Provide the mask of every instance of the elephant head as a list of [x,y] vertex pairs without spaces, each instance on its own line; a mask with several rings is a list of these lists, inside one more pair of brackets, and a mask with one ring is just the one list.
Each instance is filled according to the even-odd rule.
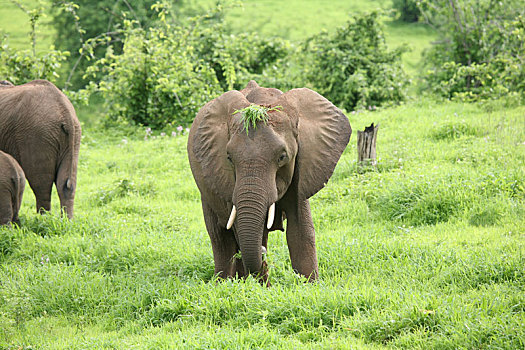
[[[323,96],[307,88],[294,89],[284,93],[276,89],[260,88],[253,80],[243,91],[229,91],[205,105],[196,116],[189,135],[188,150],[192,171],[202,196],[203,206],[211,208],[211,212],[205,210],[205,217],[213,245],[217,235],[226,235],[232,231],[242,254],[242,262],[245,274],[256,274],[262,269],[262,252],[265,248],[268,230],[282,229],[283,217],[296,221],[307,220],[306,227],[313,229],[308,206],[306,214],[296,210],[326,184],[350,138],[351,128],[345,115]],[[260,121],[254,125],[246,126],[242,114],[236,112],[255,103],[268,107],[268,122]],[[315,271],[298,271],[304,274],[317,273],[317,262],[315,257]],[[214,255],[220,253],[220,247],[214,247]],[[301,239],[301,232],[293,237]],[[213,220],[206,217],[213,214]],[[288,238],[291,256],[290,239]]]

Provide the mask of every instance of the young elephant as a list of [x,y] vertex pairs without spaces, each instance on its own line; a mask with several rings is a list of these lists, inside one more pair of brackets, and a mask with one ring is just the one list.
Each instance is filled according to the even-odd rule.
[[73,209],[76,186],[78,156],[81,136],[81,127],[72,104],[62,92],[50,82],[43,80],[36,80],[19,86],[14,86],[7,83],[0,84],[0,150],[9,154],[16,159],[24,171],[30,186],[35,194],[38,212],[50,210],[52,185],[56,184],[61,206],[66,212],[69,218],[73,218]]
[[[211,241],[215,264],[215,271],[220,277],[243,276],[250,274],[259,274],[266,280],[266,266],[261,258],[267,248],[268,231],[283,230],[283,219],[287,219],[286,236],[293,269],[313,281],[319,276],[315,244],[315,235],[308,198],[323,188],[330,177],[350,138],[351,128],[346,116],[328,100],[314,91],[304,88],[291,90],[285,93],[278,90],[260,87],[252,80],[243,91],[230,91],[206,104],[197,114],[190,131],[187,149],[192,172],[200,192],[205,222]],[[243,113],[235,112],[256,103],[255,108],[266,108],[269,119],[246,126]],[[239,250],[242,256],[237,259]]]
[[19,224],[18,213],[20,208],[25,185],[25,178],[23,170],[13,157],[1,151],[0,152],[0,225],[4,225],[13,222]]

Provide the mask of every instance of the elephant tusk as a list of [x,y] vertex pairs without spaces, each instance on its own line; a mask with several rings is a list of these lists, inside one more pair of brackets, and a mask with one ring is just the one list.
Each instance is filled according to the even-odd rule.
[[232,226],[236,217],[236,209],[235,204],[232,209],[231,214],[228,221],[226,228],[229,230]]
[[266,255],[267,253],[267,249],[263,246],[261,246],[261,249],[262,255]]
[[275,203],[273,203],[270,207],[268,213],[267,229],[270,229],[272,226],[274,221],[275,213]]

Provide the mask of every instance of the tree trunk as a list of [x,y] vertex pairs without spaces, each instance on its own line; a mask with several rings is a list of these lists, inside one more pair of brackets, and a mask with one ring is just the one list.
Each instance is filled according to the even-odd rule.
[[371,164],[375,166],[377,162],[376,159],[376,142],[378,127],[379,125],[374,126],[373,122],[370,126],[366,127],[364,131],[358,131],[358,138],[357,142],[358,150],[358,162],[362,164],[362,163],[366,163]]

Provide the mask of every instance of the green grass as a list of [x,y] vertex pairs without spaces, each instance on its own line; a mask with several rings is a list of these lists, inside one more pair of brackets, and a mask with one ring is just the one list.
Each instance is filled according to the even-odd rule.
[[[482,105],[434,102],[422,99],[396,108],[348,115],[355,132],[328,185],[311,200],[317,242],[321,281],[307,285],[292,272],[284,234],[276,231],[270,235],[268,255],[272,288],[266,289],[253,280],[218,282],[214,281],[212,252],[202,218],[199,193],[192,179],[185,150],[187,136],[146,138],[144,129],[98,131],[91,127],[83,133],[75,220],[70,222],[53,215],[39,216],[34,213],[34,197],[28,187],[21,211],[22,229],[0,229],[0,347],[57,349],[70,348],[327,348],[522,348],[525,343],[525,208],[525,129],[523,125],[524,107],[508,107],[499,102]],[[380,124],[377,148],[379,159],[377,170],[356,165],[356,131],[373,121]],[[55,193],[53,206],[56,214],[58,201]]]

